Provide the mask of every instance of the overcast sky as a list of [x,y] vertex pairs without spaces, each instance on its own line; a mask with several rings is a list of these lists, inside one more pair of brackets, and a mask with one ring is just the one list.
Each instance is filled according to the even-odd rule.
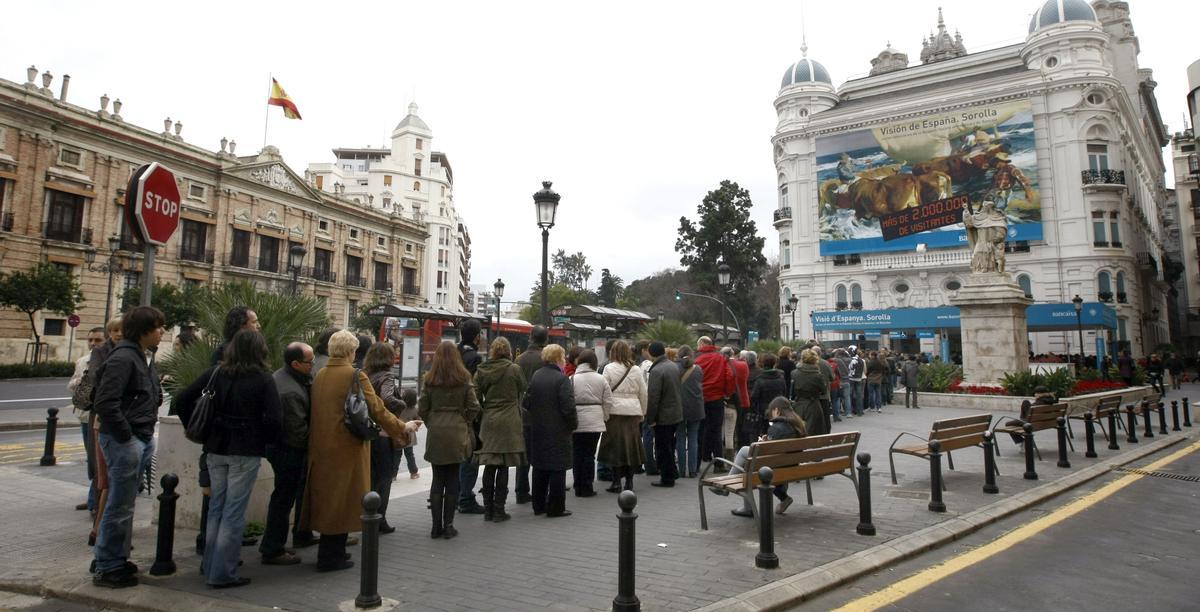
[[[608,2],[207,2],[203,3],[65,2],[6,2],[0,26],[0,77],[21,83],[30,64],[56,75],[71,74],[69,101],[95,109],[102,93],[122,100],[125,120],[156,130],[166,116],[182,122],[185,141],[217,150],[222,136],[236,140],[242,156],[261,149],[269,73],[274,74],[298,106],[304,120],[288,121],[272,106],[269,139],[299,174],[311,162],[330,162],[332,147],[384,146],[412,100],[434,133],[434,149],[446,153],[454,169],[456,202],[473,238],[472,281],[489,286],[502,276],[513,299],[526,294],[540,270],[540,242],[531,196],[547,178],[563,197],[550,249],[583,250],[595,271],[589,285],[596,286],[602,266],[629,281],[679,264],[674,245],[680,215],[692,216],[703,195],[727,178],[747,188],[756,203],[754,215],[772,260],[779,249],[770,216],[775,204],[771,138],[776,122],[773,104],[784,70],[801,56],[801,23],[806,21],[809,56],[825,64],[836,84],[867,74],[869,62],[889,41],[918,64],[921,38],[935,28],[938,4],[945,6],[946,25],[961,32],[969,52],[1022,42],[1039,0],[990,3],[941,0],[809,2],[612,1]],[[1200,57],[1193,38],[1200,5],[1189,0],[1130,1],[1143,66],[1154,70],[1161,113],[1172,132],[1182,129],[1187,65]]]

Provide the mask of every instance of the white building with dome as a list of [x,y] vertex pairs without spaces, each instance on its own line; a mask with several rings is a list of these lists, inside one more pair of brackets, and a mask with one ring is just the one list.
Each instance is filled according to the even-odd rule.
[[[990,201],[1008,217],[1007,270],[1034,301],[1027,314],[1034,353],[1078,353],[1080,326],[1087,355],[1124,348],[1139,356],[1168,341],[1162,210],[1166,201],[1162,152],[1169,139],[1157,108],[1152,71],[1138,65],[1139,46],[1126,1],[1049,0],[1033,9],[1028,35],[1023,43],[968,54],[960,34],[951,34],[939,9],[936,30],[922,40],[921,64],[909,66],[908,55],[889,44],[871,63],[871,75],[835,85],[827,69],[807,55],[787,69],[775,105],[779,122],[772,140],[779,201],[773,217],[780,245],[781,336],[820,339],[824,345],[859,344],[889,346],[908,352],[955,353],[958,340],[957,310],[949,304],[970,269],[960,210]],[[796,330],[787,303],[797,297]],[[1084,301],[1077,319],[1072,299],[1077,295]]]
[[417,114],[418,106],[411,102],[407,114],[391,132],[391,148],[338,148],[333,150],[334,163],[310,163],[306,174],[310,182],[319,190],[340,194],[353,201],[426,225],[430,234],[425,247],[425,264],[421,279],[414,284],[394,288],[394,295],[420,293],[429,305],[464,311],[469,311],[471,241],[467,227],[454,202],[454,176],[447,154],[433,150],[433,131]]

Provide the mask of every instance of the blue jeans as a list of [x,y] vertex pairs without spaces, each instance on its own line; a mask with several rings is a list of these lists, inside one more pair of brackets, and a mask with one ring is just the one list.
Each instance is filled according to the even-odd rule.
[[698,445],[700,428],[703,419],[698,419],[693,421],[682,421],[679,425],[676,436],[676,447],[678,467],[681,476],[695,474],[699,471],[699,449]]
[[867,409],[881,410],[881,383],[867,383],[868,397]]
[[245,524],[245,515],[262,458],[252,456],[222,455],[209,453],[207,459],[211,482],[211,493],[206,535],[206,546],[201,568],[209,585],[220,585],[236,581]]
[[852,413],[856,415],[862,415],[864,408],[863,404],[864,394],[864,380],[855,380],[851,379],[849,381],[849,391],[851,402]]
[[843,392],[840,387],[838,390],[831,392],[831,413],[835,419],[844,416],[845,412],[842,407],[843,403]]
[[94,549],[97,573],[101,574],[122,569],[128,557],[132,541],[133,512],[141,476],[140,467],[154,454],[154,440],[143,441],[135,435],[127,442],[121,443],[107,433],[99,433],[100,446],[107,464],[108,480],[108,496]]
[[97,492],[95,484],[95,462],[93,453],[95,452],[92,435],[92,431],[87,422],[80,423],[82,437],[86,456],[86,465],[89,481],[89,489],[87,499],[87,507],[89,511],[95,512],[97,504]]

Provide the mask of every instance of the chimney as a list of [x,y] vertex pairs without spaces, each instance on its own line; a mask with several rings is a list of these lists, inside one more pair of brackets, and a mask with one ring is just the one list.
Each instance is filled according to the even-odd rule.
[[62,78],[62,83],[60,93],[60,101],[66,102],[70,79],[69,75],[64,74]]

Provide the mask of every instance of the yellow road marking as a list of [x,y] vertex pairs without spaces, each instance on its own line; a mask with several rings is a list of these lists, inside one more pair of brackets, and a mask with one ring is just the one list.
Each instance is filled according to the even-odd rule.
[[[837,611],[858,612],[875,610],[897,602],[964,569],[1007,550],[1029,538],[1081,512],[1144,477],[1139,474],[1128,474],[1089,494],[1074,501],[1043,517],[1025,525],[987,544],[922,571],[881,590],[843,605]],[[1146,471],[1154,471],[1200,449],[1200,441],[1141,468]]]

